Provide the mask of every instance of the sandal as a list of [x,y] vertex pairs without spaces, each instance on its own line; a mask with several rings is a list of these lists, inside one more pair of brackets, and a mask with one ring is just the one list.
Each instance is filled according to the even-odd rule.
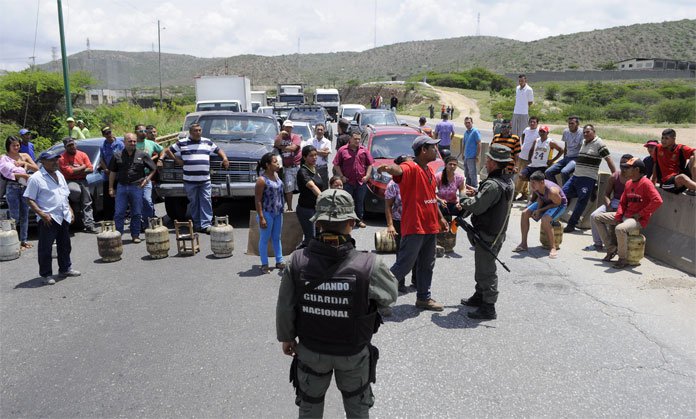
[[22,242],[20,245],[21,249],[24,250],[33,248],[33,245],[30,244],[26,242]]
[[272,271],[271,270],[268,265],[261,265],[260,268],[261,272],[265,274],[268,274]]
[[558,255],[557,251],[552,253],[550,251],[549,258],[551,259],[555,259],[559,256]]
[[617,254],[617,251],[613,251],[613,252],[606,253],[608,254],[601,260],[608,262],[612,260]]
[[518,253],[524,252],[528,251],[528,247],[522,246],[523,245],[518,245],[514,250],[513,248],[513,252]]

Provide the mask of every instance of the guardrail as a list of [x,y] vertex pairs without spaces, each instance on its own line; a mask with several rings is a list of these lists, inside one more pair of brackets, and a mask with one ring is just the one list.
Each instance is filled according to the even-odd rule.
[[163,136],[161,136],[156,138],[156,142],[163,147],[167,147],[174,143],[177,139],[179,134],[179,132],[174,133]]

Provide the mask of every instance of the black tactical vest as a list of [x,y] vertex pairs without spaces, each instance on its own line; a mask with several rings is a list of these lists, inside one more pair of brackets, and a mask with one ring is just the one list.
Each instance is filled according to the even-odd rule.
[[473,227],[485,235],[484,239],[489,238],[493,241],[498,236],[500,232],[507,229],[508,215],[510,202],[513,198],[514,188],[512,181],[509,177],[502,175],[500,171],[495,171],[490,174],[488,178],[479,185],[479,190],[485,182],[496,182],[502,193],[496,202],[482,214],[478,215],[472,215],[471,219]]
[[369,343],[376,328],[377,316],[376,305],[369,302],[368,295],[370,276],[375,260],[375,255],[356,251],[352,242],[336,247],[324,244],[318,240],[311,240],[308,247],[294,252],[291,258],[291,271],[297,296],[296,315],[296,329],[300,342],[312,351],[334,355],[352,355],[358,353]]

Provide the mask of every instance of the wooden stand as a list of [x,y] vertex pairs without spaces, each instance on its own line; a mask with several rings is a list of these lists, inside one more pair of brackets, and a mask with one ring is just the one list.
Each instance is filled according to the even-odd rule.
[[[200,250],[198,233],[194,233],[192,220],[185,222],[179,222],[175,220],[174,224],[176,236],[177,249],[179,256],[192,256],[199,252]],[[180,234],[180,228],[184,232]]]

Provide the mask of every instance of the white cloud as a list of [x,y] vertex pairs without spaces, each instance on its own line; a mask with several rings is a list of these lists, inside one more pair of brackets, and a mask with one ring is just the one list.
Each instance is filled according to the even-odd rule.
[[[348,51],[357,51],[372,48],[374,40],[375,0],[355,0],[351,2],[337,2],[306,0],[291,3],[279,0],[168,0],[62,0],[69,55],[84,50],[88,37],[92,49],[147,51],[157,44],[157,19],[162,20],[162,51],[208,57],[223,57],[241,54],[276,55],[296,53],[299,37],[301,53]],[[480,34],[529,41],[551,36],[631,24],[683,19],[696,17],[696,3],[682,0],[668,0],[661,2],[638,0],[628,3],[622,0],[584,0],[570,3],[537,0],[515,1],[377,0],[377,45],[409,41],[475,35],[477,13],[481,14]],[[40,8],[36,52],[32,53],[37,8],[34,0],[0,0],[0,68],[17,70],[26,67],[30,56],[35,55],[38,64],[51,60],[51,47],[60,47],[56,1],[39,0]]]

